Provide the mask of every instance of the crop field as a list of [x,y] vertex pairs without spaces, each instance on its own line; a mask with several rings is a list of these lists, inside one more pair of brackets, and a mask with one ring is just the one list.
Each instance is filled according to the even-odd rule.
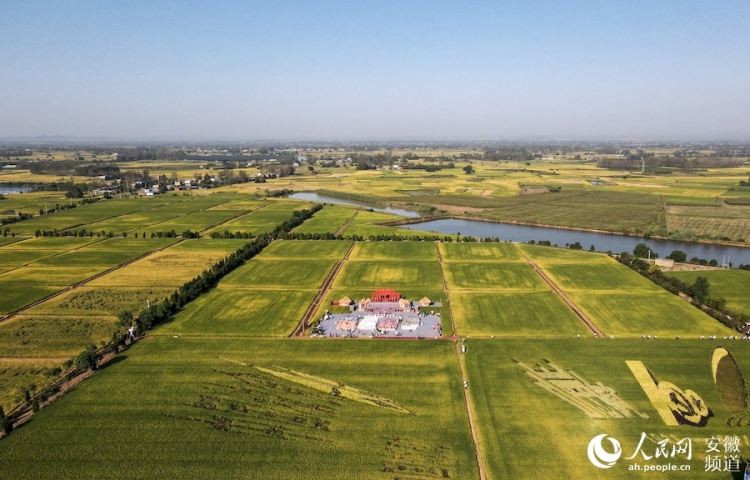
[[355,208],[338,205],[328,205],[318,212],[310,219],[306,221],[301,225],[293,230],[296,233],[335,233],[350,219],[359,211]]
[[90,231],[92,230],[91,225],[104,220],[122,216],[145,210],[152,209],[180,201],[184,201],[183,197],[163,197],[113,199],[87,205],[82,205],[73,209],[64,210],[33,218],[9,225],[12,232],[24,235],[34,235],[36,230],[52,230],[56,229],[61,231],[66,229],[83,227]]
[[89,345],[94,344],[98,345],[101,341],[110,337],[116,321],[115,317],[100,316],[95,318],[89,317],[52,315],[46,316],[18,315],[12,319],[0,324],[0,358],[7,357],[34,358],[72,358]]
[[[250,470],[255,478],[291,479],[306,478],[477,478],[477,470],[453,343],[441,342],[301,342],[297,341],[158,337],[141,343],[129,351],[127,360],[107,368],[40,413],[35,420],[0,443],[0,460],[7,476],[59,479],[59,462],[66,464],[66,476],[104,477],[113,471],[128,472],[139,477],[166,476],[170,477],[243,478]],[[322,391],[332,381],[363,395],[385,399],[410,413]],[[305,384],[268,373],[288,369],[306,376]],[[101,398],[111,399],[103,409]],[[114,427],[119,435],[109,435]]]
[[273,242],[258,255],[255,259],[343,259],[346,253],[352,245],[352,241],[335,240],[299,241],[297,240],[279,240]]
[[606,255],[597,253],[580,251],[562,248],[553,248],[542,246],[538,246],[520,243],[515,245],[531,259],[531,260],[540,265],[546,265],[552,263],[584,263],[590,265],[611,265],[612,259]]
[[[667,440],[667,451],[684,437],[692,440],[693,458],[678,454],[669,462],[687,464],[696,478],[730,478],[706,472],[707,438],[739,435],[743,456],[750,444],[750,416],[742,374],[750,370],[750,355],[741,341],[719,340],[735,356],[711,357],[718,341],[698,340],[700,335],[737,335],[715,320],[603,254],[512,243],[277,240],[72,391],[34,415],[32,421],[0,441],[0,478],[49,478],[78,477],[199,478],[329,478],[430,479],[480,477],[463,394],[468,394],[489,479],[522,478],[686,478],[678,472],[643,473],[629,466],[666,464],[668,459],[631,456],[644,432],[643,451],[653,456],[659,439]],[[0,237],[0,316],[137,256],[147,256],[0,322],[0,403],[6,410],[19,403],[21,389],[48,384],[55,368],[90,344],[105,345],[122,310],[137,311],[162,298],[244,244],[248,239],[209,239],[211,232],[265,233],[312,203],[285,199],[260,200],[244,193],[283,188],[310,191],[319,188],[370,195],[388,203],[426,211],[429,204],[454,215],[630,232],[662,231],[750,240],[750,206],[724,203],[746,171],[639,176],[561,160],[514,169],[513,162],[472,162],[478,173],[465,176],[460,167],[442,172],[321,170],[315,175],[287,177],[263,186],[246,184],[179,195],[103,201],[9,225],[16,235],[54,229],[94,230],[95,237],[21,238]],[[427,297],[443,306],[422,308],[440,313],[445,336],[452,336],[451,316],[468,349],[457,358],[457,345],[451,340],[287,339],[313,303],[326,276],[354,245],[315,313],[349,311],[330,304],[345,296],[357,301],[378,288],[393,288],[414,301]],[[374,224],[402,217],[328,204],[294,232],[327,234],[347,225],[342,235],[422,235],[417,231]],[[730,306],[750,313],[750,271],[673,272],[682,279],[709,276],[712,294],[726,297]],[[606,473],[592,465],[586,450],[591,439],[605,433],[620,441],[623,454]],[[705,427],[665,424],[664,409],[669,402],[682,403],[684,417],[700,418]],[[134,232],[201,230],[202,239],[134,238]],[[597,340],[560,296],[566,296],[610,338]],[[35,212],[47,201],[41,196],[25,200]],[[556,295],[530,261],[563,292]],[[654,392],[673,395],[652,404]],[[462,385],[461,365],[466,367],[468,385]],[[561,186],[560,193],[548,193],[548,185]],[[96,237],[102,230],[119,238]]]
[[[15,216],[16,212],[32,214],[38,214],[40,209],[43,210],[50,207],[54,208],[56,204],[70,204],[72,201],[64,196],[65,192],[49,191],[38,191],[36,192],[28,192],[21,194],[5,195],[5,199],[0,201],[0,218]],[[0,181],[9,181],[0,172]],[[74,203],[79,203],[75,200]]]
[[590,334],[585,326],[554,292],[541,290],[515,291],[468,292],[450,291],[451,304],[458,333],[463,336],[486,336],[509,337],[517,336],[530,337],[564,337]]
[[[99,287],[152,287],[177,288],[238,248],[242,245],[241,241],[235,240],[214,244],[212,240],[186,240],[168,249],[154,253],[113,272],[92,281],[87,285]],[[191,243],[196,242],[189,247],[178,248],[183,243]],[[206,247],[199,250],[199,246]]]
[[[388,226],[374,225],[377,222],[399,220],[401,217],[394,215],[376,212],[360,211],[347,226],[342,233],[345,238],[354,235],[359,235],[367,239],[371,235],[392,235],[396,229]],[[410,235],[415,235],[414,231],[407,234]]]
[[292,261],[276,260],[260,260],[255,258],[222,279],[221,286],[223,287],[256,289],[260,288],[293,289],[304,288],[313,289],[320,288],[328,274],[335,264],[335,260],[310,260],[296,259]]
[[44,249],[63,250],[67,251],[82,247],[96,242],[100,242],[104,239],[95,237],[46,237],[30,238],[16,237],[16,242],[5,248],[15,250],[35,250]]
[[212,207],[230,202],[233,196],[217,194],[209,196],[188,196],[170,197],[173,199],[171,203],[147,209],[125,214],[99,222],[89,224],[85,229],[96,232],[107,232],[112,231],[116,234],[127,232],[150,233],[154,232],[175,230],[179,233],[184,230],[201,230],[241,214],[242,211],[227,210],[219,211],[206,211]]
[[14,243],[19,242],[24,239],[22,238],[18,237],[0,237],[0,246],[8,245]]
[[0,285],[5,286],[18,286],[22,287],[31,286],[68,286],[86,279],[96,274],[106,270],[106,267],[100,266],[78,267],[65,266],[67,267],[24,267],[4,273],[0,277]]
[[517,289],[524,290],[547,289],[546,283],[539,277],[529,265],[516,262],[485,262],[463,263],[444,263],[443,267],[447,284],[449,291],[460,290],[499,290]]
[[50,376],[46,373],[57,367],[59,362],[53,361],[29,361],[25,360],[19,361],[15,359],[5,359],[0,361],[0,406],[5,412],[9,412],[14,405],[20,403],[20,389],[32,385],[42,387],[50,382]]
[[53,287],[55,286],[12,286],[4,283],[2,286],[2,294],[0,297],[0,315],[6,314],[63,289],[63,286]]
[[373,288],[388,287],[396,289],[417,289],[421,288],[442,289],[440,266],[437,262],[417,261],[411,261],[405,259],[400,261],[381,261],[377,262],[363,261],[348,261],[343,266],[334,282],[334,286],[338,289],[347,288]]
[[731,335],[735,333],[720,323],[676,296],[665,291],[646,294],[640,291],[623,293],[586,291],[566,292],[569,298],[585,312],[590,319],[608,335],[639,337],[643,335],[656,335],[666,338],[674,338],[679,335],[684,338],[696,338],[702,335],[715,335],[722,336]]
[[594,269],[585,263],[572,264],[552,263],[542,267],[551,279],[564,291],[579,290],[608,290],[622,292],[632,292],[636,290],[645,294],[661,292],[663,289],[644,277],[638,274],[626,266],[611,259],[611,263],[598,265]]
[[30,264],[38,261],[47,257],[51,257],[59,255],[65,251],[61,250],[24,250],[12,249],[5,247],[7,248],[0,248],[0,265],[7,267],[17,267]]
[[517,261],[524,261],[517,247],[511,243],[441,243],[438,244],[444,262],[449,262],[453,261],[460,262],[493,261],[500,261],[504,262]]
[[418,261],[437,261],[437,254],[436,247],[434,242],[399,242],[389,241],[381,242],[366,241],[362,242],[358,242],[350,255],[349,259],[353,261],[393,261],[395,260],[407,262]]
[[137,312],[147,307],[147,301],[154,303],[172,294],[175,288],[161,288],[157,287],[145,288],[135,288],[119,287],[115,288],[82,286],[53,298],[33,307],[26,312],[31,315],[54,315],[60,312],[64,312],[68,315],[85,316],[98,316],[115,314],[126,311]]
[[275,200],[267,205],[252,211],[249,213],[233,219],[208,231],[208,233],[215,232],[221,233],[225,231],[234,232],[248,232],[257,235],[270,232],[278,225],[289,219],[294,211],[310,208],[312,204],[305,202],[301,202],[289,200]]
[[302,318],[307,308],[313,302],[318,290],[250,290],[239,288],[226,288],[222,286],[201,297],[176,315],[174,319],[156,332],[161,334],[196,335],[220,335],[270,337],[274,336],[283,337],[289,336]]
[[750,241],[750,205],[728,205],[719,209],[708,207],[697,207],[675,206],[667,208],[666,224],[669,231],[686,238],[721,238],[739,242]]
[[694,283],[697,276],[701,276],[706,277],[709,281],[709,295],[725,298],[730,309],[750,315],[750,272],[742,270],[705,270],[703,271],[693,271],[669,272],[668,275],[673,276],[685,282]]
[[[592,465],[587,456],[588,443],[597,435],[607,434],[619,441],[623,453],[606,472],[607,478],[623,479],[662,478],[732,478],[727,471],[710,472],[706,471],[707,439],[714,437],[720,439],[719,456],[726,455],[723,443],[726,437],[739,436],[740,451],[745,453],[749,441],[746,429],[730,425],[746,417],[746,413],[734,414],[726,407],[715,386],[711,371],[711,356],[716,342],[693,340],[662,340],[647,342],[639,340],[504,340],[468,340],[465,358],[469,379],[469,392],[475,413],[485,461],[490,478],[537,479],[554,471],[557,478],[601,478],[603,470]],[[625,361],[641,362],[659,382],[670,382],[683,391],[692,390],[703,400],[712,414],[704,427],[687,425],[667,426]],[[741,345],[727,345],[745,375],[750,371],[750,353]],[[690,472],[644,472],[644,467],[666,464],[688,465]],[[685,438],[691,439],[692,455],[673,453],[672,447]],[[654,456],[659,444],[666,440],[667,458]],[[638,446],[643,434],[647,436],[639,453]],[[612,446],[607,440],[603,446],[611,452]]]

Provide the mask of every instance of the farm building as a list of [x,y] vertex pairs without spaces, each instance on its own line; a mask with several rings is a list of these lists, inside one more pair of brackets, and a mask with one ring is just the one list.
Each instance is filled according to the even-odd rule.
[[419,303],[421,307],[425,307],[430,306],[434,303],[426,296],[422,298]]

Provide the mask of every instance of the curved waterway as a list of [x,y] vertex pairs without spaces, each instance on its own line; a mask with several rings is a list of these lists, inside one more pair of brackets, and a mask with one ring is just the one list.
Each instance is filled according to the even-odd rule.
[[[644,242],[662,259],[675,250],[680,250],[686,253],[688,258],[696,257],[708,260],[715,259],[719,264],[731,261],[733,265],[750,264],[750,248],[721,245],[635,237],[596,232],[573,230],[539,226],[511,224],[462,219],[443,219],[405,225],[400,227],[416,230],[436,232],[446,234],[458,234],[477,237],[495,237],[505,241],[521,242],[536,241],[547,241],[562,247],[579,241],[586,251],[593,245],[597,251],[610,251],[616,253],[626,251],[631,253],[638,243]],[[350,205],[371,208],[376,211],[414,218],[420,215],[416,212],[407,210],[390,208],[376,208],[364,202],[325,196],[314,193],[294,193],[289,198],[318,202]]]

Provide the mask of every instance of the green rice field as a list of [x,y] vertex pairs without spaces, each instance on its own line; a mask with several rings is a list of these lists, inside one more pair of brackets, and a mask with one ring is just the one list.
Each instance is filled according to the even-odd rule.
[[[33,422],[0,443],[0,458],[4,474],[21,478],[32,473],[35,478],[60,478],[59,463],[65,462],[67,476],[102,477],[113,471],[131,472],[135,476],[204,477],[245,478],[250,470],[254,478],[353,478],[379,479],[399,476],[417,478],[474,478],[478,475],[453,345],[445,342],[322,342],[161,337],[148,340],[127,352],[127,359],[99,372],[82,386],[40,412]],[[304,385],[273,377],[253,367],[274,368],[282,367],[373,393],[411,412],[403,413],[322,392]],[[39,461],[33,451],[51,443],[58,444]],[[103,409],[101,398],[111,399]],[[95,438],[99,448],[88,447]],[[119,435],[109,434],[115,425]]]

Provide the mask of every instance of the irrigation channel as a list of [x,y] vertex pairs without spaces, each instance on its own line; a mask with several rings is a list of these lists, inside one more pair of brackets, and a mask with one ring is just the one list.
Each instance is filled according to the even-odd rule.
[[[527,225],[512,224],[463,219],[453,219],[449,218],[409,224],[399,227],[423,231],[430,231],[446,234],[458,234],[476,237],[496,237],[506,241],[520,242],[537,241],[550,241],[553,245],[564,246],[578,242],[587,250],[593,245],[597,251],[620,253],[624,251],[631,252],[638,243],[644,242],[662,259],[675,250],[681,250],[687,254],[688,259],[695,257],[708,260],[716,259],[719,264],[731,261],[733,265],[750,264],[750,248],[715,244],[688,242],[620,235],[596,232]],[[414,218],[419,216],[418,212],[392,208],[377,208],[363,202],[326,196],[308,192],[292,194],[289,198],[318,202],[359,206],[381,212]]]

